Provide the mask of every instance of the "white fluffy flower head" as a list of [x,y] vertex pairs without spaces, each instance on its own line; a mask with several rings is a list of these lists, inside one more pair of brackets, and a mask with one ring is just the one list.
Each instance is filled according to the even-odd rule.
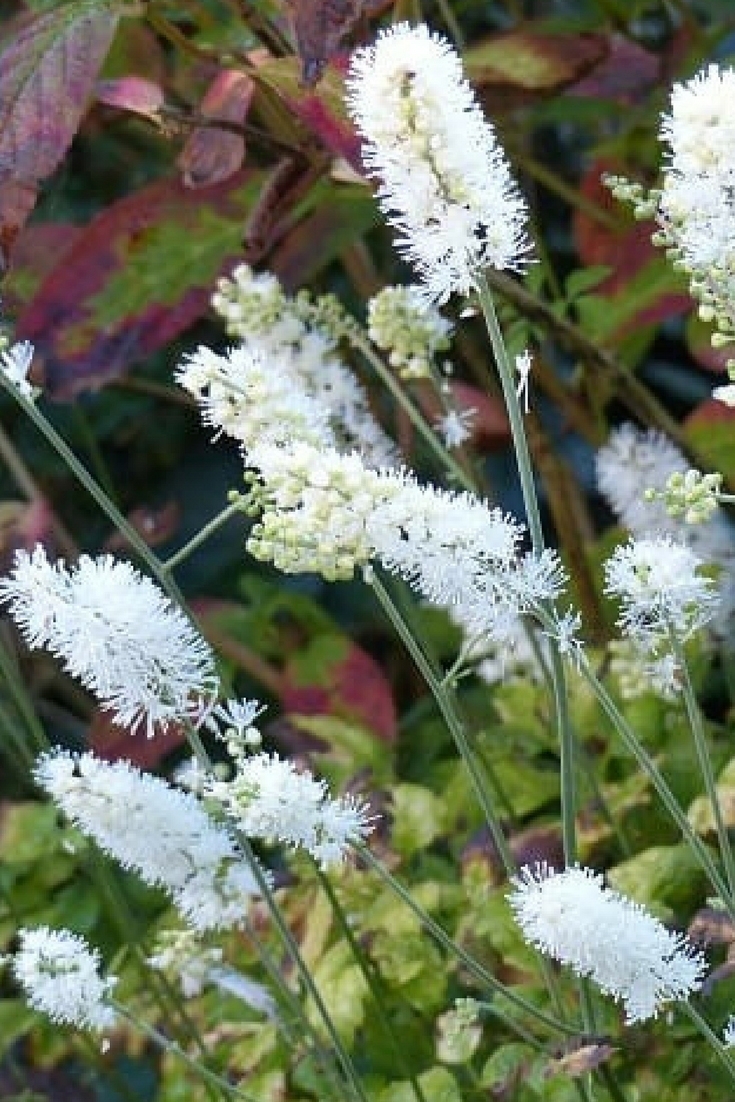
[[95,695],[103,708],[110,711],[116,724],[135,732],[142,726],[151,737],[155,728],[184,720],[216,693],[218,682],[211,650],[190,623],[153,582],[125,562],[106,556],[94,559],[84,555],[68,569],[62,560],[51,564],[40,544],[30,553],[18,551],[13,572],[0,582],[0,602],[5,603],[30,647],[44,647],[62,660],[65,668]]
[[619,599],[622,607],[617,623],[639,646],[655,648],[658,643],[666,640],[672,630],[683,641],[706,623],[715,613],[717,597],[713,580],[697,572],[703,563],[690,548],[667,537],[632,540],[626,545],[618,547],[605,564],[605,592]]
[[229,833],[213,821],[194,794],[172,788],[163,779],[141,772],[127,762],[106,763],[88,753],[74,757],[58,750],[39,757],[34,775],[39,785],[49,794],[68,819],[124,867],[135,871],[146,883],[165,889],[188,922],[199,931],[233,926],[244,918],[251,897],[259,894],[253,873],[239,857]]
[[444,302],[453,292],[468,293],[484,268],[523,269],[528,251],[526,232],[527,211],[490,124],[485,119],[463,74],[460,58],[447,41],[424,26],[401,23],[381,32],[374,45],[354,52],[347,81],[349,111],[365,141],[362,155],[370,175],[380,180],[379,202],[399,233],[397,245],[417,271],[429,301]]
[[98,1031],[106,1030],[114,1024],[116,1015],[107,1000],[117,981],[114,977],[103,978],[100,974],[100,960],[98,952],[89,948],[82,938],[66,930],[54,930],[44,926],[19,931],[20,947],[12,962],[13,973],[32,1006],[56,1022]]
[[602,876],[587,868],[573,867],[558,874],[542,864],[533,869],[525,868],[515,879],[510,904],[526,940],[542,952],[573,969],[579,976],[592,978],[603,991],[624,1004],[627,1023],[633,1023],[654,1017],[665,1003],[686,998],[700,987],[705,965],[704,959],[683,935],[669,931],[640,905],[605,886]]
[[449,348],[450,324],[435,307],[427,304],[419,286],[386,286],[368,301],[368,332],[371,339],[381,350],[388,352],[390,366],[406,381],[431,377],[437,354]]
[[40,390],[31,384],[28,378],[34,355],[34,347],[28,340],[15,343],[4,350],[0,344],[0,370],[23,397],[29,400],[33,400],[40,394]]
[[243,755],[238,761],[235,774],[230,781],[210,780],[206,787],[207,794],[219,801],[246,834],[270,842],[277,841],[306,850],[324,867],[342,860],[350,844],[361,841],[372,829],[370,814],[366,806],[349,796],[336,799],[330,797],[326,783],[277,756],[262,753],[249,757]]

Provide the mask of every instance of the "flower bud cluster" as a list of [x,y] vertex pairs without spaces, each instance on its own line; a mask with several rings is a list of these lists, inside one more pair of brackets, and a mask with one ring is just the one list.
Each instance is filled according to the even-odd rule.
[[704,474],[698,470],[690,468],[683,472],[678,471],[671,474],[663,490],[648,489],[644,495],[647,500],[660,500],[665,504],[668,514],[675,518],[681,517],[686,524],[695,525],[705,523],[718,511],[722,474],[715,472]]
[[370,299],[368,306],[368,334],[377,347],[388,353],[389,363],[403,380],[431,379],[437,354],[449,348],[450,323],[444,319],[436,307],[427,304],[419,288],[415,286],[387,286]]

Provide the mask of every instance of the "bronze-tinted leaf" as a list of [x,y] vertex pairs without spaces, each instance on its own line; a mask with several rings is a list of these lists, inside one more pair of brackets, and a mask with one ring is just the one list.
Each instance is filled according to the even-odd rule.
[[56,168],[71,142],[93,92],[94,84],[115,32],[119,15],[110,6],[77,2],[41,15],[28,22],[10,41],[0,56],[0,179],[32,182],[44,179]]
[[101,211],[80,234],[42,284],[18,322],[17,334],[36,344],[38,360],[43,367],[47,394],[66,399],[122,374],[132,362],[167,343],[207,309],[212,286],[228,258],[242,257],[241,240],[244,221],[257,193],[260,178],[245,171],[226,183],[194,194],[175,179],[160,180],[134,192]]
[[[239,170],[244,161],[246,150],[244,136],[232,130],[211,125],[200,125],[192,131],[178,159],[178,163],[185,185],[190,188],[206,187],[226,180]],[[212,81],[200,105],[200,113],[204,118],[234,124],[244,125],[254,94],[255,86],[249,75],[237,70],[223,70]]]
[[13,247],[17,237],[35,205],[38,190],[36,184],[13,179],[0,180],[0,273],[8,268]]
[[549,1075],[563,1074],[575,1078],[589,1073],[609,1059],[615,1051],[614,1046],[602,1041],[585,1045],[549,1063]]
[[298,54],[302,64],[301,75],[304,84],[313,85],[319,80],[327,63],[336,53],[345,37],[360,18],[363,10],[363,0],[292,0],[292,19]]
[[516,90],[528,93],[550,92],[577,81],[606,55],[609,46],[605,36],[591,33],[555,34],[529,26],[507,33],[494,35],[469,48],[465,53],[464,62],[469,79],[483,89],[496,88],[506,92]]
[[[74,242],[83,229],[71,223],[35,222],[25,228],[13,249],[10,270],[3,284],[3,305],[11,315],[17,314],[30,302],[41,283],[57,264],[64,253]],[[3,189],[0,184],[0,196]]]
[[731,946],[735,941],[735,923],[730,915],[723,910],[707,907],[699,910],[695,915],[687,931],[689,937],[701,945],[718,944],[726,944]]
[[154,118],[164,103],[164,93],[159,85],[147,79],[134,75],[129,75],[117,79],[98,81],[95,90],[96,98],[100,103],[144,116]]

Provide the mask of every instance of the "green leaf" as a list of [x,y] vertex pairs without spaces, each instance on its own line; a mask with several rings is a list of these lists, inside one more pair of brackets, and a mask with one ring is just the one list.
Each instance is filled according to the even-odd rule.
[[398,852],[407,857],[429,846],[445,829],[446,810],[443,802],[427,788],[415,784],[401,783],[392,790],[394,816],[392,836],[393,843]]

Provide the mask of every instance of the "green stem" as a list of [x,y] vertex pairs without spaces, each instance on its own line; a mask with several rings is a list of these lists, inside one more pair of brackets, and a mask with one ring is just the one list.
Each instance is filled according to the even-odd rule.
[[414,661],[430,690],[453,738],[469,776],[498,854],[509,877],[513,875],[515,866],[505,838],[487,794],[485,784],[466,736],[463,723],[455,708],[451,693],[433,668],[391,597],[375,572],[371,570],[366,579],[373,590],[385,614]]
[[735,919],[735,906],[729,895],[727,884],[720,874],[706,847],[693,829],[660,771],[645,749],[608,692],[592,671],[586,658],[582,656],[579,667],[580,672],[594,693],[603,710],[633,757],[653,785],[665,808],[678,827],[732,918]]
[[408,396],[379,356],[374,351],[368,339],[357,328],[345,327],[344,337],[357,349],[370,365],[419,433],[449,474],[450,478],[469,492],[476,493],[476,486],[474,481],[454,458],[443,444],[435,432]]
[[723,1043],[696,1009],[691,1002],[684,1002],[680,1004],[683,1012],[695,1026],[711,1047],[735,1083],[735,1058],[728,1047]]
[[114,1000],[110,1000],[111,1005],[121,1017],[125,1018],[136,1029],[141,1032],[151,1040],[163,1051],[176,1056],[189,1066],[201,1079],[225,1092],[234,1098],[240,1099],[244,1102],[260,1102],[256,1097],[243,1091],[201,1064],[187,1053],[182,1047],[165,1036],[152,1026],[142,1020],[137,1018],[126,1008]]
[[695,694],[684,649],[675,631],[669,628],[669,640],[681,674],[681,688],[707,796],[712,810],[721,855],[729,887],[729,898],[735,901],[735,862],[726,825],[724,821],[716,782],[709,753],[702,715]]
[[427,1102],[426,1098],[417,1077],[407,1064],[402,1047],[396,1035],[384,998],[382,978],[369,960],[356,939],[349,921],[328,877],[314,860],[314,865],[318,879],[328,899],[340,927],[342,934],[347,941],[374,1000],[378,1013],[378,1019],[382,1031],[402,1073],[409,1081],[417,1102]]
[[[500,327],[491,291],[485,277],[477,279],[477,291],[491,343],[509,420],[530,535],[534,554],[540,556],[546,550],[531,461],[521,407],[516,393],[514,373]],[[550,671],[552,681],[557,733],[560,746],[562,826],[565,861],[568,866],[574,864],[577,855],[576,832],[576,788],[574,762],[574,737],[569,717],[567,692],[563,662],[558,646],[552,636],[550,650]]]
[[[276,930],[295,965],[305,989],[311,997],[323,1023],[331,1044],[344,1074],[358,1102],[368,1102],[352,1061],[345,1049],[323,999],[304,961],[297,943],[282,914],[273,894],[270,884],[255,855],[249,840],[233,820],[231,832],[249,866]],[[187,739],[201,765],[210,774],[213,766],[197,732],[187,723]],[[301,1018],[308,1027],[306,1015]]]
[[33,402],[23,397],[0,371],[0,384],[18,403],[50,445],[64,461],[74,476],[87,491],[101,510],[136,552],[175,603],[185,609],[183,598],[172,580],[167,575],[160,562],[136,530],[113,503],[46,418]]
[[[513,990],[504,986],[473,957],[457,943],[450,936],[412,896],[403,886],[363,844],[355,847],[363,860],[388,884],[391,889],[413,913],[425,929],[446,949],[460,960],[471,974],[497,996],[504,998],[513,1005],[527,1013],[544,1025],[556,1031],[568,1035],[578,1035],[578,1029],[552,1017],[524,999]],[[513,1019],[503,1018],[509,1028],[518,1032],[518,1027]],[[537,1046],[540,1042],[534,1041]]]
[[172,572],[176,567],[203,544],[215,532],[234,516],[242,512],[242,505],[239,497],[211,520],[190,540],[161,564],[162,570],[168,573]]

